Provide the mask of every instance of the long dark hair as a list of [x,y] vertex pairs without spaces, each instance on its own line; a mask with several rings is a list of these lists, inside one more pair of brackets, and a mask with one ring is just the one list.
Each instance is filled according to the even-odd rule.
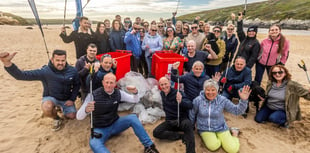
[[[106,28],[105,24],[103,23],[105,22],[99,22],[97,23],[96,32],[98,34],[100,34],[99,29],[101,25],[104,25],[105,27]],[[108,36],[108,34],[105,28],[103,35]]]
[[[283,36],[281,32],[279,35],[280,36],[279,45],[277,52],[278,54],[282,54],[283,52],[283,50],[286,39],[284,35]],[[280,32],[281,30],[281,26],[277,24],[273,24],[275,25],[270,26],[269,30],[270,32],[270,28],[275,26],[279,28]]]

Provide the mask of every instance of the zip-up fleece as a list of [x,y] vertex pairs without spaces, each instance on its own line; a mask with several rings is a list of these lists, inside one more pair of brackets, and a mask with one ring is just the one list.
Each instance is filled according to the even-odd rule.
[[238,104],[236,105],[226,98],[223,96],[219,95],[218,94],[214,100],[210,101],[206,99],[204,91],[201,91],[199,96],[193,100],[193,109],[190,110],[189,117],[193,125],[196,123],[196,126],[199,132],[205,132],[203,131],[213,132],[219,132],[228,130],[228,126],[227,125],[224,117],[223,110],[225,110],[233,114],[238,115],[242,114],[246,110],[248,102],[248,100],[245,101],[240,99]]
[[283,64],[285,64],[287,60],[288,56],[289,48],[289,42],[287,39],[284,44],[283,52],[281,55],[277,53],[278,47],[279,49],[279,45],[280,35],[275,42],[269,37],[265,39],[261,42],[261,48],[260,53],[258,59],[259,59],[259,63],[263,65],[272,66],[277,64],[281,62]]

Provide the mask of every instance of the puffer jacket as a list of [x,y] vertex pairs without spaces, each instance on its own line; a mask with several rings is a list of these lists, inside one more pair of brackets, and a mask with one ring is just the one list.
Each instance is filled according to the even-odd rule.
[[190,110],[189,117],[193,125],[196,123],[197,128],[199,132],[206,132],[204,131],[213,132],[220,132],[228,130],[228,126],[227,125],[224,117],[223,110],[224,110],[231,113],[235,115],[239,115],[243,113],[246,110],[248,102],[247,100],[245,101],[240,99],[238,104],[236,105],[226,98],[220,95],[217,95],[215,99],[211,101],[207,99],[206,99],[204,91],[201,91],[199,96],[193,100],[193,109]]
[[260,53],[258,58],[260,64],[268,66],[272,66],[280,63],[285,64],[287,60],[288,56],[289,48],[289,41],[287,40],[285,41],[282,54],[278,54],[277,51],[279,47],[279,45],[280,35],[275,42],[269,37],[265,39],[261,42],[261,48]]
[[13,65],[9,67],[5,67],[5,70],[16,79],[19,80],[25,80],[30,81],[39,80],[42,82],[43,86],[43,97],[50,96],[62,101],[69,100],[75,101],[80,87],[79,76],[77,70],[73,67],[67,64],[66,65],[64,69],[60,71],[56,69],[50,61],[47,66],[45,65],[40,69],[25,71],[21,71],[14,63]]
[[[227,91],[227,88],[230,86],[232,86],[234,93],[238,95],[238,94],[237,90],[241,88],[246,85],[250,86],[252,82],[252,73],[250,68],[246,67],[241,71],[236,71],[234,65],[227,70],[226,80],[227,80],[223,89]],[[222,74],[222,76],[220,80],[222,80],[223,77],[225,77],[226,71]]]
[[197,77],[194,75],[192,71],[181,76],[178,76],[177,71],[176,69],[172,69],[171,72],[171,80],[175,82],[178,82],[178,78],[179,78],[179,82],[184,84],[184,92],[186,95],[191,101],[196,98],[203,89],[203,85],[204,81],[209,79],[211,78],[207,75],[203,73],[202,74],[201,76]]
[[[301,113],[299,101],[300,97],[302,97],[308,100],[310,100],[310,94],[309,90],[305,89],[304,89],[302,85],[295,81],[289,80],[286,87],[285,96],[285,104],[286,118],[288,123],[290,123],[296,120],[301,120]],[[270,81],[267,82],[266,91],[266,95],[268,94],[271,89],[272,85],[272,82]],[[265,101],[264,106],[266,103]],[[268,98],[267,101],[268,103]]]

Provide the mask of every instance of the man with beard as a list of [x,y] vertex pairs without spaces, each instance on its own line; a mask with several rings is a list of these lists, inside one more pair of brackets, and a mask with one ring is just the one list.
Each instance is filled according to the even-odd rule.
[[34,70],[22,71],[13,63],[10,61],[13,59],[17,52],[12,53],[4,52],[0,53],[0,59],[4,65],[5,70],[13,77],[18,80],[24,80],[31,81],[38,80],[42,82],[43,86],[43,95],[41,108],[43,112],[43,115],[54,119],[54,123],[52,127],[52,131],[57,131],[61,128],[62,120],[57,114],[56,106],[60,107],[65,117],[71,119],[75,119],[76,114],[76,110],[74,102],[76,99],[80,86],[79,82],[79,78],[77,70],[66,62],[66,51],[62,50],[54,50],[51,59],[48,64],[39,69]]

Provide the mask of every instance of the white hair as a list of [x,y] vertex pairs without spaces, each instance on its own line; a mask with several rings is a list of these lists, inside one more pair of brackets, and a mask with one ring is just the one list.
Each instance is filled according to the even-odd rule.
[[204,92],[206,88],[209,87],[214,87],[218,90],[217,91],[219,90],[219,86],[217,82],[211,79],[209,79],[205,81],[203,86],[204,88]]

